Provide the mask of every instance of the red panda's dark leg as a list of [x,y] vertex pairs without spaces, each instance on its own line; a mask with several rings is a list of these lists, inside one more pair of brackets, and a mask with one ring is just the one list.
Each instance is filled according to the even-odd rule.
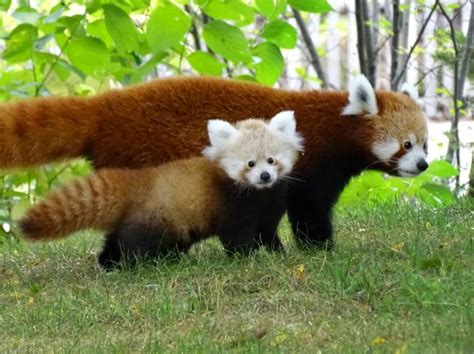
[[265,247],[269,251],[284,251],[284,247],[277,233],[277,228],[280,220],[285,210],[284,206],[280,212],[269,213],[274,215],[264,215],[263,224],[260,225],[260,233],[259,237],[257,241],[258,245]]
[[226,227],[220,230],[218,234],[221,242],[227,254],[232,255],[236,254],[247,255],[258,249],[258,245],[256,240],[257,234],[256,228],[252,225],[239,225],[239,227]]
[[359,174],[368,163],[364,158],[355,154],[346,154],[342,156],[335,156],[329,161],[321,162],[315,167],[315,173],[311,176],[307,176],[305,182],[290,185],[287,211],[294,235],[299,246],[304,248],[311,247],[326,249],[331,249],[333,246],[332,209],[342,191],[352,176]]

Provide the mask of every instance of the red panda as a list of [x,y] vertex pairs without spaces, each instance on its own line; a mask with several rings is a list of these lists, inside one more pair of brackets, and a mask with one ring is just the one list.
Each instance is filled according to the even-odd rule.
[[349,92],[333,91],[311,91],[303,92],[275,89],[251,83],[225,79],[198,77],[185,77],[162,79],[88,98],[68,97],[50,97],[0,104],[0,168],[24,167],[84,156],[97,168],[114,167],[138,168],[157,165],[176,159],[195,156],[206,143],[205,125],[207,120],[218,117],[234,122],[250,117],[269,118],[283,110],[294,110],[299,130],[305,139],[305,152],[294,168],[300,182],[290,185],[287,209],[293,231],[299,244],[309,246],[329,247],[332,243],[331,211],[341,191],[351,178],[366,169],[375,169],[399,176],[415,176],[427,168],[426,156],[427,126],[422,110],[413,99],[403,93],[387,92],[375,92],[366,79],[362,75],[354,80]]
[[108,269],[119,262],[122,256],[145,257],[156,256],[173,251],[186,251],[195,243],[214,234],[218,235],[226,251],[248,253],[260,245],[272,250],[283,249],[275,230],[286,208],[287,179],[302,147],[302,139],[297,132],[293,112],[280,112],[267,123],[262,120],[250,119],[238,122],[234,126],[222,120],[212,120],[207,124],[210,144],[202,153],[207,157],[196,157],[167,163],[154,168],[132,169],[102,169],[96,174],[76,181],[59,189],[28,211],[19,224],[26,237],[35,240],[61,238],[75,231],[92,228],[109,232],[104,249],[99,258],[100,264]]

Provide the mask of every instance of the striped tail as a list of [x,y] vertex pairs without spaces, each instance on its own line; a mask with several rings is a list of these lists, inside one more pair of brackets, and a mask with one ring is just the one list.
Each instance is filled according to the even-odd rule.
[[88,229],[110,230],[115,227],[123,215],[131,194],[138,171],[122,169],[107,169],[90,176],[77,180],[53,192],[47,197],[31,208],[19,223],[21,230],[26,238],[33,240],[50,240],[63,238],[76,231]]

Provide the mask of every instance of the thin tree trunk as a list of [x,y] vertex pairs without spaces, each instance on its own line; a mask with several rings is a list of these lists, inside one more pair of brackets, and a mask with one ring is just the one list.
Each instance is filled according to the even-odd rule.
[[394,89],[398,88],[402,78],[406,72],[407,66],[412,54],[419,42],[422,40],[424,32],[428,24],[436,9],[439,4],[439,0],[437,0],[431,9],[422,26],[414,43],[411,47],[399,71],[394,80],[393,85]]
[[461,67],[459,75],[459,80],[458,85],[459,83],[458,92],[460,93],[460,97],[463,98],[464,94],[464,87],[466,79],[468,73],[469,65],[474,45],[473,37],[474,39],[474,3],[471,3],[471,9],[469,22],[468,31],[466,35],[466,41],[461,61]]
[[395,81],[398,72],[399,56],[399,43],[401,27],[401,23],[400,0],[393,0],[393,15],[392,30],[393,34],[392,38],[391,55],[391,72],[390,76],[391,88],[392,90],[397,91],[398,85]]
[[355,11],[357,27],[357,45],[359,58],[360,68],[361,73],[367,77],[368,77],[368,65],[366,55],[366,51],[365,44],[366,42],[364,26],[365,21],[362,6],[362,2],[366,0],[355,0]]
[[[451,126],[448,148],[446,159],[452,163],[455,162],[459,169],[461,165],[460,160],[460,144],[458,127],[460,116],[460,110],[459,101],[461,97],[459,90],[459,60],[461,56],[457,42],[453,21],[446,12],[443,5],[437,0],[441,12],[449,24],[451,41],[453,45],[455,55],[454,66],[454,93],[453,97],[454,111],[454,115]],[[456,178],[456,187],[459,187],[459,174]]]
[[369,16],[368,5],[366,1],[362,1],[361,6],[364,22],[364,36],[366,44],[365,46],[366,50],[368,80],[374,88],[376,85],[376,64],[373,41],[372,30],[372,25],[368,22]]
[[319,56],[316,51],[310,35],[309,34],[305,23],[299,11],[293,8],[292,9],[293,13],[303,38],[303,40],[308,50],[309,54],[311,58],[311,64],[316,72],[318,76],[321,81],[321,86],[324,88],[328,88],[330,85],[327,80],[327,76],[321,64]]
[[468,195],[473,198],[474,198],[474,153],[472,153],[472,157],[470,173],[469,178],[469,186]]

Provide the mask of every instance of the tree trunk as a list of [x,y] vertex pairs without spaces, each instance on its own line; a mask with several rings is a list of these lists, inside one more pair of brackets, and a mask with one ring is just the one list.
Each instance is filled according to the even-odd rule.
[[364,22],[364,38],[366,43],[365,48],[366,48],[367,68],[368,79],[374,88],[376,85],[376,61],[374,48],[373,41],[372,30],[372,26],[367,22],[369,18],[369,14],[368,5],[366,1],[362,1],[361,6]]
[[474,151],[472,154],[472,158],[470,171],[469,180],[469,188],[468,195],[473,198],[474,198]]
[[360,70],[362,74],[368,77],[368,65],[366,55],[366,50],[365,46],[366,40],[365,36],[364,23],[365,22],[363,10],[362,5],[363,0],[355,0],[355,11],[357,27],[357,45],[359,58]]
[[400,0],[393,0],[393,15],[392,30],[393,34],[392,38],[391,57],[391,76],[390,74],[391,89],[395,91],[397,90],[398,82],[396,82],[397,72],[398,74],[399,58],[399,43],[401,27],[402,22],[401,21],[402,18],[400,10]]

